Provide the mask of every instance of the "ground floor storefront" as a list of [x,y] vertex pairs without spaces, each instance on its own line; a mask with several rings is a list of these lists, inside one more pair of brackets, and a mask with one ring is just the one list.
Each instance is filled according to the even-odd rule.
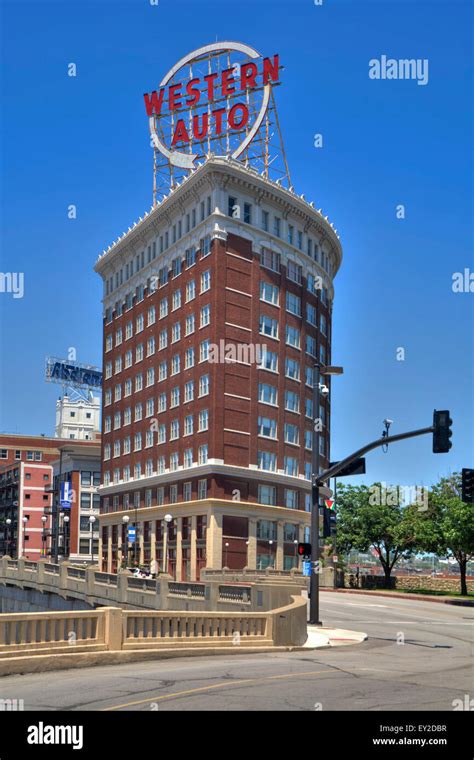
[[101,559],[101,569],[105,572],[114,572],[123,567],[137,565],[149,569],[155,559],[157,572],[166,572],[179,581],[198,581],[203,568],[240,570],[246,567],[251,570],[264,570],[268,567],[277,570],[289,570],[299,566],[297,542],[308,540],[310,514],[304,511],[250,503],[205,499],[197,501],[110,512],[100,516],[100,536],[99,555]]

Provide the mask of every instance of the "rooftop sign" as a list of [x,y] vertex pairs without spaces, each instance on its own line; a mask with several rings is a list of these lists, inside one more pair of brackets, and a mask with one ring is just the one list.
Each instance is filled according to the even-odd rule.
[[247,149],[258,133],[269,107],[272,85],[279,81],[279,55],[264,59],[255,49],[240,42],[218,42],[199,48],[180,59],[163,78],[158,89],[144,95],[145,105],[153,146],[162,153],[170,165],[186,170],[194,169],[197,158],[212,152],[237,158]]

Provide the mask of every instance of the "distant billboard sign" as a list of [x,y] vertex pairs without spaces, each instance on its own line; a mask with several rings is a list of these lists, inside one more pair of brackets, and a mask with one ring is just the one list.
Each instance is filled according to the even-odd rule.
[[49,382],[54,382],[79,388],[95,389],[100,390],[102,386],[102,373],[98,367],[60,359],[53,357],[46,358],[46,380]]
[[72,497],[71,483],[67,481],[61,482],[60,495],[60,506],[67,509],[71,507]]

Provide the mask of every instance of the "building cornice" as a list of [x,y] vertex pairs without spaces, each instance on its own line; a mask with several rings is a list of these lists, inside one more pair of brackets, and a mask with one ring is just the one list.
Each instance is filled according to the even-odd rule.
[[[329,241],[336,260],[334,275],[339,269],[342,259],[342,249],[337,232],[328,217],[324,217],[322,211],[314,208],[313,204],[306,201],[303,194],[299,196],[292,190],[288,190],[272,180],[267,179],[256,171],[246,167],[238,161],[221,157],[212,157],[202,164],[165,196],[161,202],[147,212],[114,242],[99,256],[94,268],[96,272],[100,273],[121,254],[137,250],[147,244],[156,233],[157,223],[165,219],[170,220],[171,212],[176,203],[182,210],[190,199],[195,203],[201,187],[208,191],[214,185],[223,188],[232,180],[234,184],[257,192],[260,203],[265,197],[284,212],[289,210],[300,217],[302,224],[306,231],[312,229],[317,233],[324,236]],[[151,228],[153,235],[149,236]]]

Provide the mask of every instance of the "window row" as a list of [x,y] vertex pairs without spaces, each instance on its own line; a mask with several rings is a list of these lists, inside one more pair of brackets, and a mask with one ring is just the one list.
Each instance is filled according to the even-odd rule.
[[208,444],[203,444],[197,448],[197,458],[195,461],[193,448],[188,448],[183,452],[181,464],[178,451],[171,453],[167,456],[160,456],[156,461],[151,458],[147,459],[143,468],[141,462],[138,462],[133,465],[126,465],[122,468],[115,468],[112,473],[107,470],[104,473],[104,486],[108,486],[112,483],[117,484],[131,480],[137,480],[143,477],[149,477],[163,474],[179,470],[207,464],[208,460]]
[[[112,400],[118,402],[136,392],[142,391],[144,387],[150,387],[155,381],[155,368],[150,368],[146,374],[146,386],[143,385],[143,377],[141,373],[135,377],[135,383],[130,378],[123,384],[117,384],[113,390],[113,395],[111,388],[106,389],[104,395],[104,407],[112,405]],[[195,381],[191,380],[183,384],[183,404],[195,400]],[[198,383],[198,398],[209,394],[209,374],[200,376]],[[180,405],[181,390],[179,385],[170,390],[170,408]],[[163,360],[158,367],[158,383],[166,380],[168,376],[168,362]],[[179,373],[180,357],[178,355],[171,360],[171,377]],[[135,407],[135,422],[143,418],[143,403],[138,403]],[[162,411],[163,401],[165,394],[161,393],[159,397],[158,411]],[[131,407],[123,413],[130,418],[122,424],[129,424],[131,420]],[[153,415],[153,409],[147,409],[146,416]],[[103,432],[109,432],[106,428]]]
[[[129,454],[133,451],[140,451],[143,447],[148,448],[165,443],[168,440],[171,441],[180,439],[180,421],[176,419],[170,422],[168,426],[162,423],[151,426],[144,435],[140,432],[135,433],[132,441],[132,436],[126,436],[123,440],[119,439],[115,440],[113,444],[108,443],[104,445],[104,461],[110,460],[111,456],[116,457]],[[206,409],[200,411],[197,415],[197,425],[195,430],[194,420],[195,416],[191,414],[184,417],[182,429],[182,437],[193,435],[196,432],[203,432],[209,430],[209,411]]]
[[169,246],[174,244],[181,238],[183,234],[187,234],[196,227],[199,217],[199,222],[203,222],[205,218],[211,214],[211,196],[207,196],[207,198],[199,203],[199,206],[192,209],[181,218],[171,225],[169,229],[165,231],[154,241],[149,244],[146,249],[132,257],[125,265],[112,276],[106,279],[105,284],[105,292],[106,296],[110,294],[156,258],[158,248],[159,253],[163,253]]

